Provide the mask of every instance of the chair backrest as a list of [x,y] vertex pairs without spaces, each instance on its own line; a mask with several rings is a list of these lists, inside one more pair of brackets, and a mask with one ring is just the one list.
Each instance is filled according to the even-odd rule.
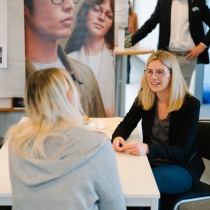
[[210,160],[210,122],[199,122],[198,127],[198,128],[195,139],[197,144],[198,149],[202,157],[207,159]]

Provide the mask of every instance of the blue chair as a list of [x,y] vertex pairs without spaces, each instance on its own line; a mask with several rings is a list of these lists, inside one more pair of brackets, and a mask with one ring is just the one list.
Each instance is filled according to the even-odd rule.
[[[180,210],[181,206],[180,207],[181,204],[195,201],[198,201],[210,199],[210,185],[200,181],[198,185],[192,189],[186,192],[179,194],[170,195],[162,194],[161,197],[162,204],[161,206],[161,210]],[[210,119],[200,119],[199,122],[197,133],[195,139],[197,143],[198,150],[203,158],[210,160]],[[209,208],[207,209],[210,209],[210,205]]]

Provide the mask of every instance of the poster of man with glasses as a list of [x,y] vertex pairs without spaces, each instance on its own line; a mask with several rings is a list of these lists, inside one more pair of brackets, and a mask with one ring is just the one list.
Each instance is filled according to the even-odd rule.
[[[35,71],[54,67],[67,70],[71,75],[77,87],[81,97],[81,103],[84,110],[85,114],[91,117],[105,117],[106,115],[102,99],[97,80],[92,70],[86,65],[81,62],[68,57],[58,43],[59,39],[67,38],[72,36],[71,27],[76,18],[74,15],[73,11],[79,0],[24,0],[24,10],[25,32],[25,42],[26,64],[26,79]],[[107,16],[104,9],[101,16]],[[99,23],[98,28],[102,27]],[[110,24],[110,19],[108,21]]]
[[115,116],[115,81],[114,58],[113,54],[114,42],[114,0],[81,0],[78,5],[74,27],[72,34],[69,39],[65,48],[65,51],[68,57],[75,59],[85,64],[90,67],[94,74],[97,80],[102,98],[105,109],[106,115],[107,117],[111,117]]
[[[8,67],[7,62],[7,56],[8,42],[7,38],[8,32],[7,34],[8,28],[8,24],[7,15],[8,17],[7,10],[7,1],[3,1],[1,2],[0,3],[0,71],[2,67],[3,68],[7,68]],[[1,77],[1,73],[0,75]],[[1,93],[0,95],[1,97]]]

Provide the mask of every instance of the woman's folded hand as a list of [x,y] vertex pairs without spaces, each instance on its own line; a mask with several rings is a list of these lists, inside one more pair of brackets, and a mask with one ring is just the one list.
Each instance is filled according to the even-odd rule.
[[125,148],[126,150],[127,146],[123,138],[121,137],[116,137],[113,141],[113,146],[115,150],[116,151],[120,152],[124,151]]

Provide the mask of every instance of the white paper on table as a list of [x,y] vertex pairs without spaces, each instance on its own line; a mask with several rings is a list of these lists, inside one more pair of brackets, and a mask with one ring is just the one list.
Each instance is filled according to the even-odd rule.
[[109,140],[111,140],[113,132],[113,130],[112,130],[106,126],[106,122],[104,120],[103,118],[103,120],[99,120],[95,121],[90,120],[89,122],[85,123],[85,128],[94,132],[97,132],[107,137],[108,137]]
[[7,47],[8,43],[7,42],[7,23],[8,25],[7,18],[7,0],[3,0],[1,1],[0,2],[0,68],[7,68]]

